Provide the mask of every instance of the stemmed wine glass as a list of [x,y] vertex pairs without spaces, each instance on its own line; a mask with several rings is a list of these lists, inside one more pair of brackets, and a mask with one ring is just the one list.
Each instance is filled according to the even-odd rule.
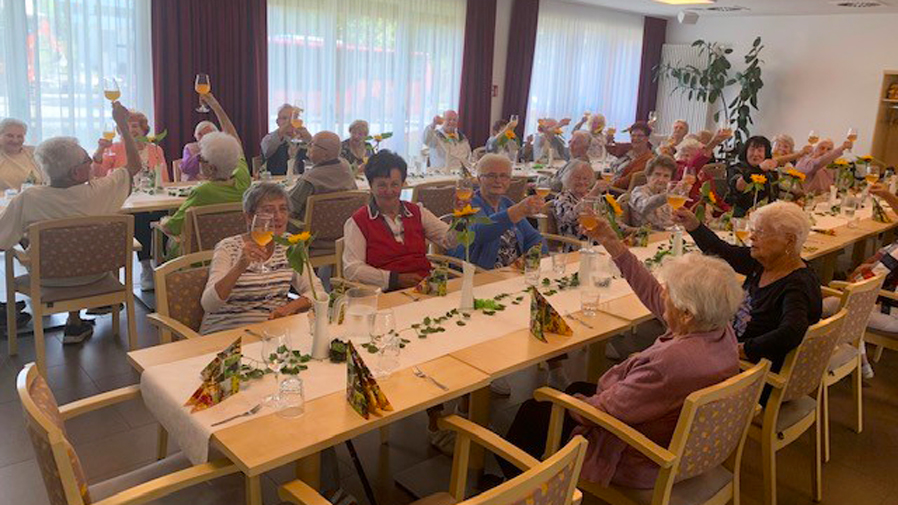
[[817,144],[819,140],[819,136],[815,130],[811,130],[808,134],[808,138],[807,139],[809,144],[811,145],[815,145]]
[[749,245],[750,226],[750,222],[748,218],[733,218],[732,221],[734,233],[739,244],[744,245]]
[[275,408],[276,409],[280,407],[280,372],[286,361],[290,351],[287,344],[287,335],[285,330],[281,329],[272,329],[263,331],[261,346],[261,358],[266,367],[275,374],[276,386],[275,392],[265,398],[263,404],[267,407]]
[[[266,214],[256,214],[253,218],[251,233],[252,239],[261,247],[266,247],[273,239],[273,216]],[[268,272],[268,269],[263,262],[255,262],[251,267],[260,273]]]
[[[673,212],[682,207],[686,203],[688,196],[688,189],[686,184],[677,181],[673,181],[667,184],[667,202]],[[679,224],[675,224],[672,229],[675,231],[682,230]]]
[[474,182],[472,178],[462,177],[456,180],[455,199],[456,197],[456,207],[460,210],[470,204],[474,193]]
[[[538,181],[536,185],[535,191],[536,195],[544,200],[551,192],[551,184],[548,178],[543,178]],[[545,218],[547,217],[544,213],[540,212],[532,217],[539,218]]]
[[120,98],[121,94],[120,88],[118,84],[117,79],[113,78],[104,78],[104,95],[110,102],[114,102]]
[[[857,141],[858,136],[857,131],[855,128],[852,127],[847,130],[846,136],[847,140],[848,140],[853,143]],[[851,152],[851,148],[847,151]]]
[[202,96],[203,96],[211,92],[211,85],[208,74],[200,73],[196,75],[195,82],[195,91],[200,95],[199,104],[200,104],[196,111],[202,113],[207,113],[211,111],[202,100]]

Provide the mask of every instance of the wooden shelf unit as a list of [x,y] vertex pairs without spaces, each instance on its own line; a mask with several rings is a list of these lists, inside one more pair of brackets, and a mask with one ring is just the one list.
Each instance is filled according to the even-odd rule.
[[882,161],[888,166],[898,166],[898,100],[885,98],[890,85],[898,83],[898,70],[885,70],[883,74],[881,91],[878,100],[879,106],[873,136],[871,155]]

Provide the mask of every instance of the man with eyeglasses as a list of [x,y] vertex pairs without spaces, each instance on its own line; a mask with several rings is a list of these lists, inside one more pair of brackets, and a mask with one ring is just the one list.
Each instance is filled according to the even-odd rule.
[[[349,162],[340,157],[341,143],[339,136],[335,133],[328,131],[322,131],[313,136],[310,143],[308,158],[313,164],[312,168],[303,173],[296,184],[289,192],[289,196],[291,207],[291,220],[305,221],[306,205],[308,198],[314,194],[323,194],[342,191],[348,191],[358,189]],[[291,223],[292,232],[300,231]]]
[[[9,250],[21,240],[30,225],[41,221],[83,216],[118,214],[131,191],[132,179],[142,168],[136,144],[128,126],[129,111],[118,102],[113,102],[113,117],[118,127],[126,151],[127,163],[125,167],[114,169],[106,177],[91,180],[92,159],[73,137],[53,137],[39,144],[35,151],[35,157],[44,173],[50,178],[49,186],[34,186],[23,191],[14,198],[0,216],[0,249]],[[72,311],[64,330],[63,344],[79,343],[93,334],[91,324],[81,320],[79,311]],[[43,286],[77,286],[96,282],[107,274],[95,276],[58,279],[42,279]]]

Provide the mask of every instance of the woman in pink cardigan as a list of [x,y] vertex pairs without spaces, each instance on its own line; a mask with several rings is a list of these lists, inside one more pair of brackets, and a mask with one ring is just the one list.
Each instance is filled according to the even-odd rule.
[[[146,140],[150,130],[147,117],[143,113],[132,110],[128,123],[131,135],[135,138],[143,167],[148,170],[153,170],[161,168],[163,182],[169,182],[170,180],[163,151],[160,147]],[[93,177],[104,177],[112,170],[125,166],[127,162],[124,146],[121,142],[111,143],[113,142],[101,138],[98,142],[98,148],[93,156]]]
[[[606,222],[601,221],[598,227],[587,234],[604,246],[644,305],[668,328],[648,349],[633,355],[604,374],[596,385],[582,382],[573,384],[566,391],[633,427],[661,446],[669,445],[685,398],[694,391],[716,384],[738,374],[738,348],[731,322],[743,299],[743,292],[732,268],[721,259],[694,253],[668,260],[658,273],[665,285],[659,282],[617,237]],[[659,469],[654,463],[610,433],[575,416],[567,415],[564,425],[564,439],[577,434],[583,434],[590,442],[580,478],[607,486],[610,482],[620,486],[644,489],[652,488]],[[528,399],[518,412],[507,435],[508,440],[536,457],[541,457],[544,450],[551,405]],[[513,473],[503,464],[507,476]]]

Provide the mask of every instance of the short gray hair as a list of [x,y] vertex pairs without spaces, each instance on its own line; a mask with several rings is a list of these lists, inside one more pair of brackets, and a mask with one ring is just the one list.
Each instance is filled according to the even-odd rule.
[[589,163],[582,160],[571,160],[571,165],[562,175],[561,181],[564,189],[570,189],[569,186],[574,174],[581,170],[587,170],[591,176],[593,181],[595,181],[595,173]]
[[782,133],[775,136],[773,140],[773,144],[781,143],[782,142],[787,143],[793,147],[793,150],[795,146],[795,142],[792,136]]
[[214,168],[214,174],[211,179],[218,180],[225,180],[229,179],[237,164],[242,154],[241,146],[237,140],[229,134],[221,132],[213,132],[204,136],[200,142],[200,152],[203,159]]
[[354,120],[349,126],[348,131],[352,131],[357,128],[361,126],[364,126],[365,128],[369,128],[369,124],[366,120],[358,119],[359,120]]
[[213,122],[206,120],[200,122],[195,126],[194,135],[195,139],[198,136],[201,130],[207,127],[211,127],[214,133],[220,130]]
[[648,163],[645,169],[645,173],[647,177],[651,176],[656,169],[660,167],[671,171],[671,177],[675,176],[678,170],[677,162],[669,156],[663,155],[658,155],[651,159]]
[[704,145],[698,140],[696,136],[687,136],[676,146],[676,150],[679,155],[680,150],[681,151],[687,150],[691,148],[700,150],[704,148]]
[[86,152],[80,145],[77,139],[73,137],[53,137],[42,142],[36,147],[34,155],[42,171],[52,181],[58,181],[66,179],[69,175],[72,169],[84,163]]
[[288,103],[283,103],[277,110],[277,115],[280,115],[281,112],[288,108],[292,109],[294,106]]
[[667,295],[674,306],[693,315],[695,322],[695,330],[703,332],[725,327],[731,323],[744,297],[744,292],[733,268],[721,258],[703,255],[693,251],[682,256],[670,258],[664,262],[658,273],[659,279],[666,284]]
[[798,256],[809,234],[811,226],[809,219],[801,207],[790,202],[778,201],[764,206],[754,211],[751,215],[750,219],[753,226],[763,223],[771,228],[778,234],[792,234],[795,238],[794,251]]
[[4,132],[8,127],[15,126],[23,128],[27,132],[28,127],[26,123],[20,120],[13,118],[3,118],[0,122],[0,133]]
[[282,198],[286,200],[289,209],[290,201],[287,191],[279,184],[267,182],[255,183],[244,193],[243,200],[243,209],[245,214],[250,216],[255,215],[259,206],[263,201],[276,198]]
[[512,164],[509,158],[503,155],[492,153],[487,153],[477,163],[476,168],[478,176],[485,168],[498,165],[502,165],[503,168],[507,168],[510,172],[512,169]]

